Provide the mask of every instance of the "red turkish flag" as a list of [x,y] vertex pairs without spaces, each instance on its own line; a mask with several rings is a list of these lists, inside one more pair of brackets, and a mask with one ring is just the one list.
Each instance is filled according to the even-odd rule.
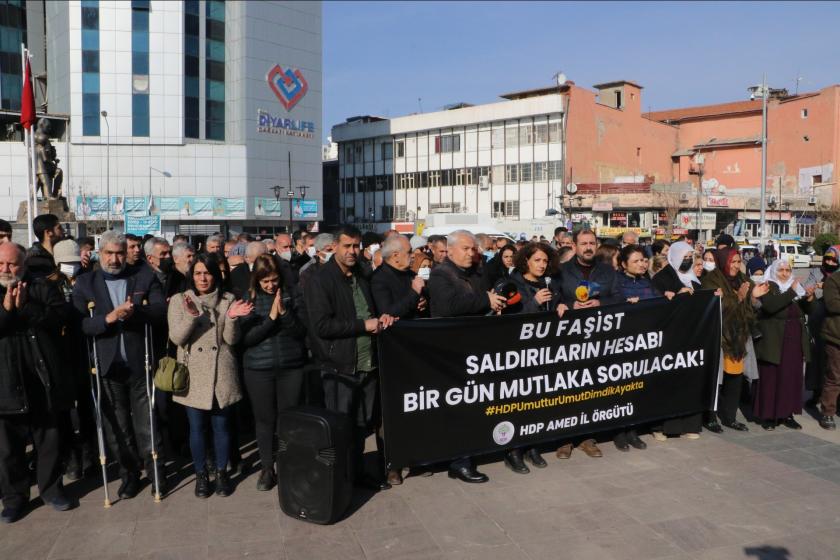
[[27,131],[36,121],[36,115],[34,95],[32,85],[30,64],[27,56],[25,69],[24,82],[21,99],[21,109],[20,122]]

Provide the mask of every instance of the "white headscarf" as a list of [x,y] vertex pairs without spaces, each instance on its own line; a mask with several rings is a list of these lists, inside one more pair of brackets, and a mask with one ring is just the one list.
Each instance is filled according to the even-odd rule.
[[699,280],[693,271],[693,261],[690,269],[686,272],[681,272],[679,269],[687,254],[693,254],[693,247],[685,242],[678,242],[671,245],[667,256],[669,264],[677,274],[680,280],[685,287],[693,288],[692,282],[699,283]]
[[[769,281],[776,283],[783,294],[789,289],[790,289],[795,279],[791,265],[786,259],[781,258],[776,260],[775,260],[767,270],[766,275]],[[786,264],[791,271],[791,275],[787,281],[783,282],[778,278],[779,269]],[[798,297],[802,297],[806,295],[805,290],[798,283],[794,290]]]

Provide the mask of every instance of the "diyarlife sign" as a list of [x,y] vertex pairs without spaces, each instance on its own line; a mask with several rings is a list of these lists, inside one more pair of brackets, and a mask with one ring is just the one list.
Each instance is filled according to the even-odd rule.
[[[308,83],[299,68],[285,68],[276,63],[266,74],[266,83],[288,113],[295,107],[308,92]],[[310,139],[314,138],[315,122],[273,115],[270,111],[258,108],[258,122],[257,131],[262,133],[275,134]]]
[[291,119],[287,117],[275,116],[262,109],[258,109],[258,122],[257,131],[265,133],[291,136],[308,139],[314,138],[315,124],[313,121],[306,121],[298,119]]

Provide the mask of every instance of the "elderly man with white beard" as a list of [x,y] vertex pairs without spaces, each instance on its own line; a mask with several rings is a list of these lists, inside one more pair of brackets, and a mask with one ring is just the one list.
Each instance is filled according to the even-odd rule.
[[3,498],[2,522],[12,523],[25,514],[30,499],[30,484],[25,453],[28,440],[32,440],[37,456],[36,478],[42,500],[57,510],[64,511],[72,507],[63,490],[58,418],[60,411],[68,410],[72,403],[71,379],[62,366],[62,335],[68,319],[64,299],[57,285],[44,279],[36,279],[26,272],[23,248],[13,243],[3,243],[0,247],[0,492]]
[[[151,453],[152,436],[149,419],[149,405],[146,393],[145,362],[145,328],[148,323],[155,329],[165,329],[166,305],[161,285],[150,266],[126,268],[126,240],[124,235],[108,230],[100,239],[100,269],[78,278],[73,293],[73,305],[83,315],[82,328],[84,335],[94,338],[99,362],[97,374],[101,375],[103,420],[109,452],[119,463],[119,470],[122,483],[117,492],[121,499],[133,498],[140,490],[140,468],[144,466],[154,494],[154,464]],[[161,493],[165,494],[162,460],[157,462]],[[154,433],[156,449],[161,449],[160,434]],[[94,307],[92,317],[89,306],[92,302]]]

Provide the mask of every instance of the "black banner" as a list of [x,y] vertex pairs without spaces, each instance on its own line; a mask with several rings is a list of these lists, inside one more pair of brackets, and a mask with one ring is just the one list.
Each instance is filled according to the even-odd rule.
[[573,436],[637,425],[711,409],[714,403],[719,359],[721,322],[719,298],[709,290],[669,301],[663,298],[568,312],[560,319],[553,313],[400,321],[380,336],[379,349],[386,458],[393,467],[422,465],[569,438]]

